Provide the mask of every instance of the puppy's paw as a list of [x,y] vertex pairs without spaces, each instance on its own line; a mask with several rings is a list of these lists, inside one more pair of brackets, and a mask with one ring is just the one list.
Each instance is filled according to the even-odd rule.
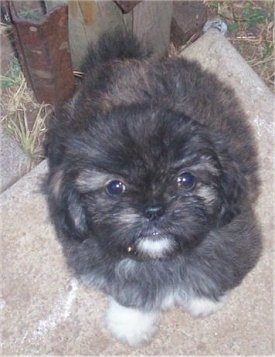
[[185,307],[185,310],[189,312],[192,316],[197,317],[203,317],[211,314],[215,312],[221,308],[224,304],[226,300],[226,296],[222,296],[218,301],[209,299],[204,297],[194,297],[189,300],[184,307]]
[[156,329],[156,325],[160,317],[160,312],[145,312],[135,309],[122,306],[112,299],[110,299],[110,303],[106,318],[107,326],[113,336],[123,343],[127,343],[132,346],[137,346],[150,340]]

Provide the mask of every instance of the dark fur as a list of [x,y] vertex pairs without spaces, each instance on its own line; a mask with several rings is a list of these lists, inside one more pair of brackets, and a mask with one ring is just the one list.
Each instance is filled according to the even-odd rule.
[[[104,38],[96,49],[92,49],[83,66],[86,76],[80,89],[73,99],[58,113],[48,133],[47,154],[49,163],[48,192],[50,212],[69,264],[78,276],[112,296],[122,305],[136,307],[147,310],[160,308],[162,298],[168,290],[179,290],[188,295],[219,299],[227,291],[237,286],[258,260],[261,248],[260,237],[252,208],[259,190],[256,153],[251,130],[232,90],[217,80],[214,75],[202,70],[199,65],[181,58],[171,58],[155,62],[141,49],[136,41],[109,41]],[[128,253],[127,246],[135,247],[138,240],[151,233],[155,226],[173,242],[175,249],[160,259],[153,259],[133,251]],[[123,180],[127,187],[125,193],[118,197],[112,197],[106,192],[104,177]],[[191,191],[177,187],[177,177],[183,172],[187,172],[190,168],[198,184]],[[149,221],[144,214],[145,206],[157,203],[163,205],[165,212],[158,220]]]

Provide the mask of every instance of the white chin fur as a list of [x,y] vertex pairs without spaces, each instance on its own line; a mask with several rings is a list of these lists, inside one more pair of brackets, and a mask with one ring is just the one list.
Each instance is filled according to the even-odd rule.
[[162,238],[155,240],[148,239],[144,238],[137,244],[137,248],[140,252],[150,256],[154,258],[158,258],[161,257],[172,249],[173,246],[171,241],[167,238]]
[[127,343],[132,346],[137,346],[148,341],[152,336],[156,329],[156,324],[158,321],[160,316],[159,312],[146,312],[131,308],[124,307],[111,298],[106,318],[107,326],[113,336],[122,342]]

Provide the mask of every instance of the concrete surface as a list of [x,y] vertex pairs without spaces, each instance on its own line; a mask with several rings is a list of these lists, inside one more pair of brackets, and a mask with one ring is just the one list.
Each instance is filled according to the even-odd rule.
[[16,141],[9,137],[4,133],[1,124],[0,127],[0,192],[2,192],[6,189],[13,184],[27,172],[30,163],[28,158],[21,149]]
[[262,257],[256,268],[249,274],[241,286],[234,290],[226,306],[214,315],[201,319],[192,318],[180,309],[172,310],[165,315],[155,338],[150,345],[137,349],[132,349],[113,340],[105,329],[103,321],[106,298],[100,293],[82,286],[70,275],[65,266],[60,247],[55,240],[53,230],[49,223],[45,200],[40,191],[40,184],[46,172],[45,161],[34,170],[25,176],[0,196],[2,215],[2,297],[0,301],[2,337],[2,354],[106,355],[271,355],[273,351],[274,334],[273,317],[273,277],[272,234],[274,191],[272,176],[272,158],[271,154],[274,137],[272,126],[274,106],[274,97],[261,81],[223,36],[214,30],[206,34],[184,52],[185,56],[197,59],[205,66],[233,85],[238,93],[254,127],[259,145],[263,186],[257,209],[257,213],[262,223],[265,247]]

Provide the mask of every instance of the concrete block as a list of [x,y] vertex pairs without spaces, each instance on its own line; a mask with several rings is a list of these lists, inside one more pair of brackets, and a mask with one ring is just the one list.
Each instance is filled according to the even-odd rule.
[[25,174],[28,170],[30,162],[29,158],[23,152],[16,141],[9,137],[3,132],[3,129],[0,125],[0,170],[1,168],[0,177],[0,192],[4,191],[4,190],[10,186]]
[[81,286],[71,275],[65,265],[61,249],[55,239],[53,229],[49,222],[45,199],[40,190],[40,184],[46,172],[46,163],[42,163],[34,170],[25,176],[0,196],[0,202],[2,213],[2,281],[0,306],[2,314],[2,354],[102,355],[268,355],[272,355],[273,333],[273,287],[272,226],[273,192],[271,151],[274,138],[272,123],[274,97],[259,78],[222,35],[215,31],[210,31],[201,38],[183,53],[185,57],[196,59],[204,66],[234,87],[253,125],[259,146],[262,176],[262,193],[258,203],[257,212],[261,221],[265,243],[264,253],[258,265],[247,277],[241,286],[233,291],[226,306],[214,315],[201,319],[192,318],[180,309],[172,310],[165,315],[155,339],[149,345],[135,349],[122,345],[111,338],[105,328],[103,318],[107,300],[101,293]]

